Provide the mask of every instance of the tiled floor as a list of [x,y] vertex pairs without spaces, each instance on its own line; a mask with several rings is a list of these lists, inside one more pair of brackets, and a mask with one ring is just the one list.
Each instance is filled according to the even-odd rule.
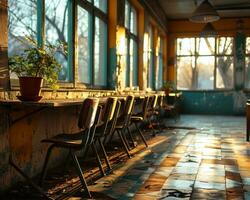
[[[215,199],[219,200],[228,199],[250,199],[250,152],[249,145],[245,140],[245,117],[205,116],[181,116],[181,120],[177,123],[178,129],[166,129],[151,140],[149,148],[137,154],[123,165],[117,169],[111,174],[98,180],[90,188],[93,193],[102,194],[110,199],[127,200],[125,199],[145,200],[162,199],[160,200],[187,199]],[[197,129],[187,129],[187,127],[192,127]]]

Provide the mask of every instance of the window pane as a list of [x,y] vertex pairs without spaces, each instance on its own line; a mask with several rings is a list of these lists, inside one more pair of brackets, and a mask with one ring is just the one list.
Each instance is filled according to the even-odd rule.
[[245,69],[245,86],[246,88],[250,88],[250,57],[246,57],[245,66],[246,64]]
[[36,1],[30,0],[10,0],[8,3],[8,55],[10,56],[22,53],[24,49],[27,49],[31,45],[27,39],[27,37],[34,39],[36,42],[36,36],[37,30],[36,32],[37,20],[37,10]]
[[136,36],[137,32],[137,16],[136,11],[133,7],[131,10],[131,16],[130,20],[131,18],[130,23],[130,32],[134,33]]
[[162,56],[163,50],[163,39],[159,37],[158,37],[157,41],[156,50],[156,67],[155,71],[156,75],[155,73],[156,80],[155,85],[156,85],[156,89],[160,89],[162,87],[163,77],[163,54]]
[[191,57],[177,57],[177,67],[178,65],[177,72],[177,88],[180,89],[194,89],[194,80],[193,82],[194,77],[193,73],[195,66],[195,57],[193,56]]
[[138,57],[137,52],[137,43],[133,40],[132,39],[133,49],[133,73],[132,71],[133,75],[133,86],[138,86],[138,66],[137,55]]
[[216,83],[216,87],[219,88],[233,88],[233,57],[231,56],[226,56],[222,57],[223,56],[217,58],[217,60]]
[[177,55],[194,55],[195,47],[195,39],[193,38],[178,38],[177,41]]
[[101,10],[106,13],[107,13],[107,0],[94,0],[94,5]]
[[95,36],[94,55],[94,83],[95,85],[106,86],[107,82],[107,26],[103,21],[98,18],[95,18]]
[[231,55],[233,52],[233,38],[231,37],[219,37],[217,40],[217,52],[218,54],[227,55]]
[[91,49],[89,46],[90,42],[89,33],[89,16],[88,12],[79,6],[78,7],[78,13],[77,20],[78,30],[77,28],[78,34],[78,81],[82,83],[85,83],[90,84],[91,82],[91,77],[92,71],[91,73],[90,58],[90,53]]
[[205,37],[207,38],[197,38],[196,41],[196,50],[199,55],[212,55],[216,52],[214,51],[215,49],[215,38],[209,37]]
[[153,50],[153,31],[152,27],[150,27],[149,34],[149,43],[148,41],[149,47],[149,54],[148,52],[149,60],[149,64],[148,68],[149,66],[148,73],[148,86],[149,88],[153,88],[153,73],[154,75],[153,67],[154,63],[153,62],[153,55],[154,57]]
[[133,81],[134,67],[134,54],[135,56],[134,47],[134,43],[132,39],[130,39],[130,49],[129,51],[130,57],[129,61],[130,59],[130,68],[129,73],[130,79],[129,77],[130,83],[130,85],[133,85]]
[[197,59],[197,74],[198,80],[197,84],[197,89],[213,89],[214,87],[214,56],[199,56]]
[[130,28],[130,24],[129,26],[130,23],[129,20],[130,14],[129,16],[130,12],[130,6],[128,2],[129,1],[126,1],[125,8],[125,26],[128,30]]
[[62,69],[59,75],[59,80],[65,80],[63,81],[69,80],[69,77],[67,76],[68,72],[67,60],[67,56],[63,48],[67,49],[67,42],[68,14],[68,5],[67,0],[56,0],[52,1],[46,0],[45,3],[45,23],[46,43],[48,44],[57,45],[62,44],[60,49],[58,48],[55,56],[58,62],[62,65]]
[[128,48],[129,40],[130,39],[126,38],[125,45],[124,49],[125,48],[126,55],[124,56],[125,58],[125,72],[123,81],[124,79],[125,81],[125,85],[126,87],[130,86],[130,69],[129,71],[130,63],[130,53]]
[[250,37],[247,37],[246,40],[246,53],[249,54],[250,54]]

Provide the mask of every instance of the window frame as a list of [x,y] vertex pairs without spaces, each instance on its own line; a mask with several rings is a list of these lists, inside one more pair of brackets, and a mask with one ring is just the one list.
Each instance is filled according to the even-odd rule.
[[[213,78],[214,76],[213,85],[213,89],[187,89],[183,89],[177,88],[178,90],[185,91],[192,91],[196,92],[201,91],[233,91],[235,88],[235,42],[235,37],[233,36],[222,36],[224,35],[220,36],[213,37],[211,38],[215,38],[214,54],[206,55],[197,53],[197,38],[205,38],[203,37],[197,37],[199,36],[191,37],[179,37],[175,38],[175,65],[176,71],[175,69],[176,74],[177,84],[176,86],[178,87],[178,71],[177,73],[178,68],[177,63],[178,57],[194,57],[195,61],[195,69],[197,66],[197,61],[198,57],[203,56],[201,57],[213,56],[214,58],[214,63]],[[232,61],[233,67],[233,73],[232,80],[233,78],[232,88],[218,88],[216,87],[217,79],[217,58],[220,57],[226,57],[228,56],[232,57],[233,59],[233,63]],[[185,39],[183,38],[187,38],[189,39],[194,38],[194,54],[186,55],[177,55],[177,39]],[[233,39],[233,43],[232,52],[230,55],[228,54],[220,54],[217,50],[218,38],[227,38],[225,37],[231,38]],[[198,87],[197,86],[198,80],[196,80],[196,84],[195,82],[196,88]],[[197,79],[197,76],[195,74],[196,78],[195,79]]]
[[[76,48],[77,50],[77,6],[79,5],[90,13],[93,19],[92,30],[95,30],[95,20],[96,16],[106,24],[106,37],[105,42],[106,50],[105,54],[106,60],[105,58],[106,68],[105,72],[106,76],[106,79],[108,79],[108,70],[109,56],[108,48],[109,36],[108,32],[109,26],[108,20],[109,6],[109,0],[107,0],[107,11],[106,13],[94,5],[94,0],[76,0],[74,1],[68,0],[69,5],[67,9],[69,15],[65,18],[68,20],[67,35],[67,40],[68,48],[67,46],[68,56],[67,60],[68,74],[68,81],[62,81],[58,80],[58,84],[62,90],[65,89],[108,89],[108,81],[106,81],[105,86],[99,85],[93,85],[94,73],[93,69],[91,76],[92,81],[91,84],[81,83],[78,82],[78,75],[77,73],[78,69]],[[45,6],[46,0],[39,0],[36,2],[37,8],[37,25],[36,30],[37,32],[35,37],[38,45],[43,45],[46,40],[45,28],[46,24],[45,20]],[[19,87],[18,79],[12,78],[10,80],[12,89],[13,88]],[[92,61],[94,58],[94,47],[92,50],[93,53],[91,57]],[[42,89],[49,89],[45,84]],[[92,40],[92,46],[94,46],[94,40]],[[92,68],[94,68],[94,64],[92,64]]]
[[[106,86],[98,85],[94,85],[94,79],[95,79],[94,75],[95,71],[94,66],[94,48],[95,44],[94,37],[93,33],[95,33],[95,19],[98,18],[103,21],[107,25],[106,44],[106,57],[108,57],[108,9],[109,0],[107,0],[107,13],[105,13],[100,9],[99,9],[95,6],[94,5],[94,1],[92,0],[90,2],[86,0],[76,0],[75,2],[75,6],[74,29],[74,38],[75,36],[74,45],[75,49],[74,50],[75,57],[74,59],[75,63],[74,72],[74,84],[76,88],[98,89],[108,89],[108,84],[106,80]],[[91,20],[90,24],[91,26],[89,31],[92,33],[90,38],[91,42],[90,59],[90,67],[91,72],[90,83],[82,83],[78,81],[78,63],[76,55],[77,55],[76,51],[78,42],[76,38],[78,37],[77,34],[77,9],[78,5],[92,15],[90,20]],[[108,58],[106,60],[106,76],[108,76]]]
[[[126,25],[126,7],[125,5],[124,16],[124,20],[125,36],[127,49],[126,50],[126,59],[125,82],[125,87],[139,87],[138,75],[138,54],[139,48],[138,29],[138,11],[134,5],[129,1],[131,0],[126,0],[125,3],[126,4],[128,5],[128,28]],[[133,68],[133,71],[131,71],[130,52],[130,43],[132,39],[135,44],[136,44],[136,49],[132,52],[134,53],[133,57],[136,61],[136,63],[133,63],[133,67],[134,67],[136,67],[136,70]],[[131,14],[133,9],[135,10],[136,14],[136,34],[132,32],[131,27]]]
[[[159,44],[158,51],[156,48],[155,58],[156,62],[155,75],[155,87],[154,85],[155,90],[161,90],[162,86],[163,88],[164,72],[164,63],[163,59],[164,55],[164,36],[160,34],[159,34],[157,38],[157,41],[159,37]],[[158,78],[157,75],[156,71],[159,66],[158,73]],[[159,79],[160,77],[161,76],[161,79]],[[163,73],[161,74],[160,72],[161,72]],[[158,52],[158,56],[157,54]],[[157,42],[158,44],[158,41]],[[161,67],[161,70],[160,69]]]

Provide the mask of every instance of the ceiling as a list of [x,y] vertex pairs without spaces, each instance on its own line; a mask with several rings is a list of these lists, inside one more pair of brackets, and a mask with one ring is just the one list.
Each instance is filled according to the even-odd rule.
[[[221,18],[229,18],[250,17],[250,0],[209,0],[212,5],[214,6]],[[188,19],[191,15],[192,13],[195,9],[203,0],[158,0],[161,6],[165,12],[166,14],[168,19]]]

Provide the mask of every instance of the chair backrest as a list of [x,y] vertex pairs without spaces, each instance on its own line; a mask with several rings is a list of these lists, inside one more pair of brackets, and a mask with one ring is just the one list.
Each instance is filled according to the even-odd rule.
[[110,129],[108,133],[112,134],[112,133],[114,130],[116,125],[117,119],[118,119],[121,106],[121,102],[118,100],[116,104],[116,105],[112,121],[111,120],[111,125]]
[[128,96],[127,95],[126,102],[124,112],[123,114],[126,115],[130,115],[131,114],[134,102],[134,96],[130,96],[132,95]]
[[98,105],[97,111],[96,114],[93,125],[88,133],[89,133],[88,139],[86,144],[91,144],[93,143],[96,131],[96,128],[100,121],[102,110],[102,106]]
[[126,100],[125,107],[123,115],[124,119],[124,127],[128,126],[130,122],[130,120],[134,106],[134,96],[131,96],[131,95],[127,97]]
[[108,98],[103,111],[102,117],[102,121],[105,123],[111,121],[113,117],[115,110],[117,102],[117,98],[115,97],[110,97]]
[[98,106],[99,102],[99,99],[97,98],[88,98],[84,100],[80,111],[78,122],[78,127],[81,129],[89,129],[93,126],[95,119]]
[[157,105],[158,95],[154,95],[154,99],[153,103],[152,108],[155,109]]

